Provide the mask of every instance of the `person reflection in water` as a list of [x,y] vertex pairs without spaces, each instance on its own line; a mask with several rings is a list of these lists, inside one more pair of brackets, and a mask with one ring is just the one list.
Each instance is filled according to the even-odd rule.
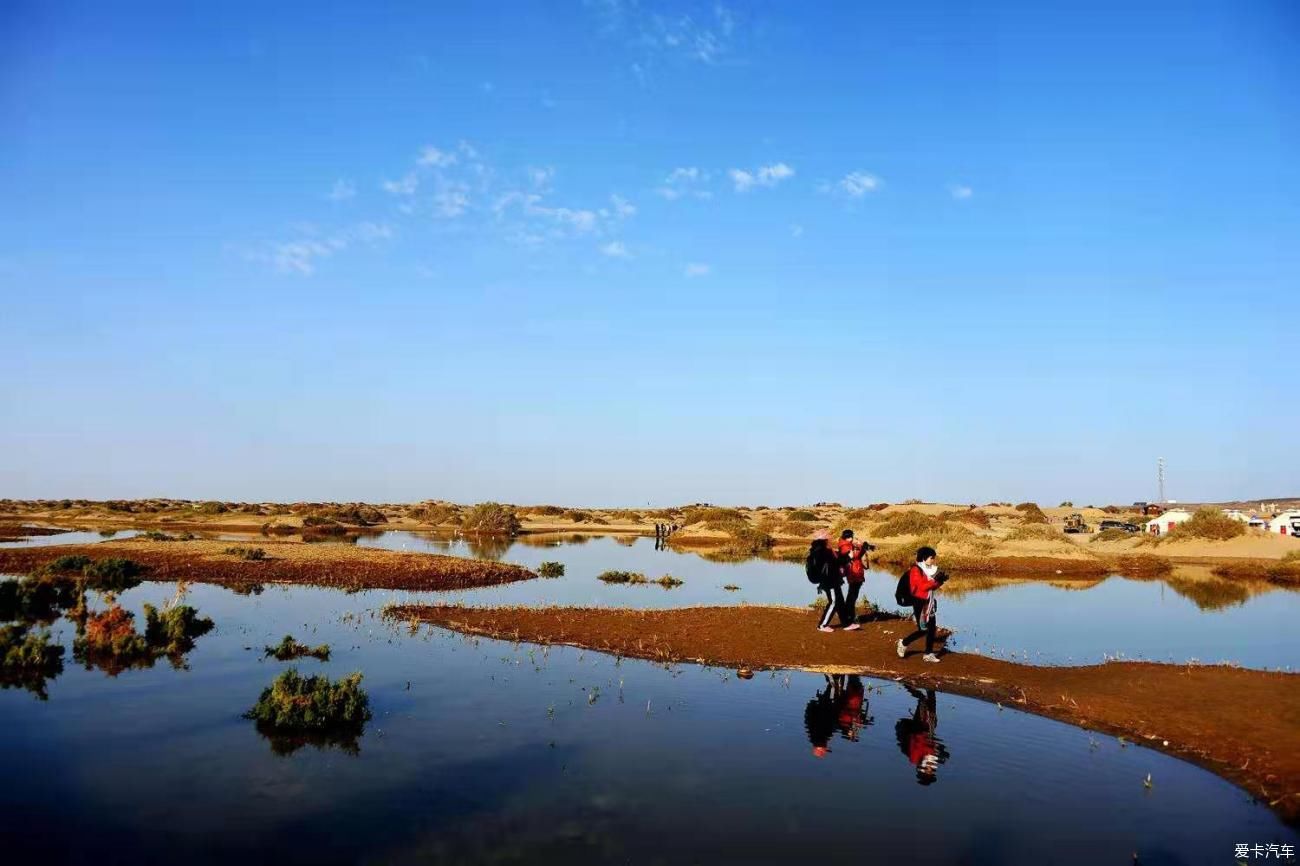
[[830,751],[830,741],[837,731],[846,739],[857,741],[861,730],[873,721],[867,714],[867,704],[864,686],[859,675],[825,675],[826,685],[807,705],[805,711],[805,726],[815,757],[822,758]]
[[923,693],[910,687],[905,687],[918,701],[912,716],[899,719],[895,729],[899,747],[915,768],[918,785],[930,785],[936,781],[939,765],[946,762],[949,756],[948,750],[935,734],[937,726],[937,708],[935,691],[930,689]]

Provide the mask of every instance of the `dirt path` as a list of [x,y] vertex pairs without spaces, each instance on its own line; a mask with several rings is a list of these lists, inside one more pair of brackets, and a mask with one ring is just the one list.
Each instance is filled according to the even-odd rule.
[[865,623],[859,632],[818,633],[812,612],[776,607],[708,607],[655,611],[571,608],[470,608],[455,606],[407,606],[390,608],[386,614],[397,619],[427,622],[462,632],[539,643],[562,643],[644,659],[755,668],[792,668],[863,673],[1003,703],[1022,710],[1120,736],[1194,762],[1238,784],[1274,808],[1290,824],[1300,823],[1300,676],[1219,666],[1183,666],[1128,662],[1080,667],[1041,667],[1022,665],[973,654],[947,653],[939,665],[923,663],[919,651],[899,660],[894,642],[910,629],[910,622],[891,619]]
[[[235,586],[278,583],[328,586],[349,589],[374,589],[441,590],[488,586],[535,578],[536,574],[517,565],[423,553],[408,553],[338,544],[309,544],[277,541],[239,542],[198,540],[161,542],[132,539],[83,545],[0,549],[0,574],[27,574],[61,556],[84,555],[96,560],[112,556],[130,559],[147,566],[146,580],[207,582]],[[263,561],[248,561],[224,552],[230,547],[260,547],[267,553]]]

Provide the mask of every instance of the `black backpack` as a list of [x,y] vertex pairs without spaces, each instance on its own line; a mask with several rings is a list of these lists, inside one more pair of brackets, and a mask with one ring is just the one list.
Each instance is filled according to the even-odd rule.
[[809,582],[815,584],[820,584],[824,573],[824,567],[817,557],[817,544],[811,545],[805,561],[805,570],[806,576]]
[[912,606],[916,600],[911,593],[910,584],[910,579],[911,567],[900,576],[896,586],[895,595],[895,600],[898,605],[903,606]]

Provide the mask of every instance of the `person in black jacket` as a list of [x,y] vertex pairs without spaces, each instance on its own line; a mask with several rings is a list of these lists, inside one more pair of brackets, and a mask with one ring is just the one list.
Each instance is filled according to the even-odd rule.
[[845,611],[845,603],[841,588],[843,581],[838,554],[829,544],[827,533],[823,531],[817,534],[810,548],[810,556],[813,568],[817,576],[817,589],[826,597],[826,606],[819,620],[818,629],[823,632],[835,631],[830,625],[831,616],[838,614],[841,626],[846,626],[851,623]]

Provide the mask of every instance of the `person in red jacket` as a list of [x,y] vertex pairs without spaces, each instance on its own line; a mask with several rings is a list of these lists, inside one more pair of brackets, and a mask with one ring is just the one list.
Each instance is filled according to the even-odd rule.
[[863,547],[855,541],[853,529],[844,529],[838,544],[838,552],[841,569],[847,584],[843,609],[849,620],[844,630],[858,630],[860,626],[857,621],[857,600],[865,579],[865,572],[861,556]]
[[937,663],[941,660],[934,652],[934,644],[937,627],[937,592],[948,577],[938,571],[936,551],[927,545],[917,550],[917,561],[909,571],[909,588],[913,601],[913,614],[918,629],[897,642],[896,650],[900,659],[907,656],[907,646],[915,639],[925,636],[925,662]]

